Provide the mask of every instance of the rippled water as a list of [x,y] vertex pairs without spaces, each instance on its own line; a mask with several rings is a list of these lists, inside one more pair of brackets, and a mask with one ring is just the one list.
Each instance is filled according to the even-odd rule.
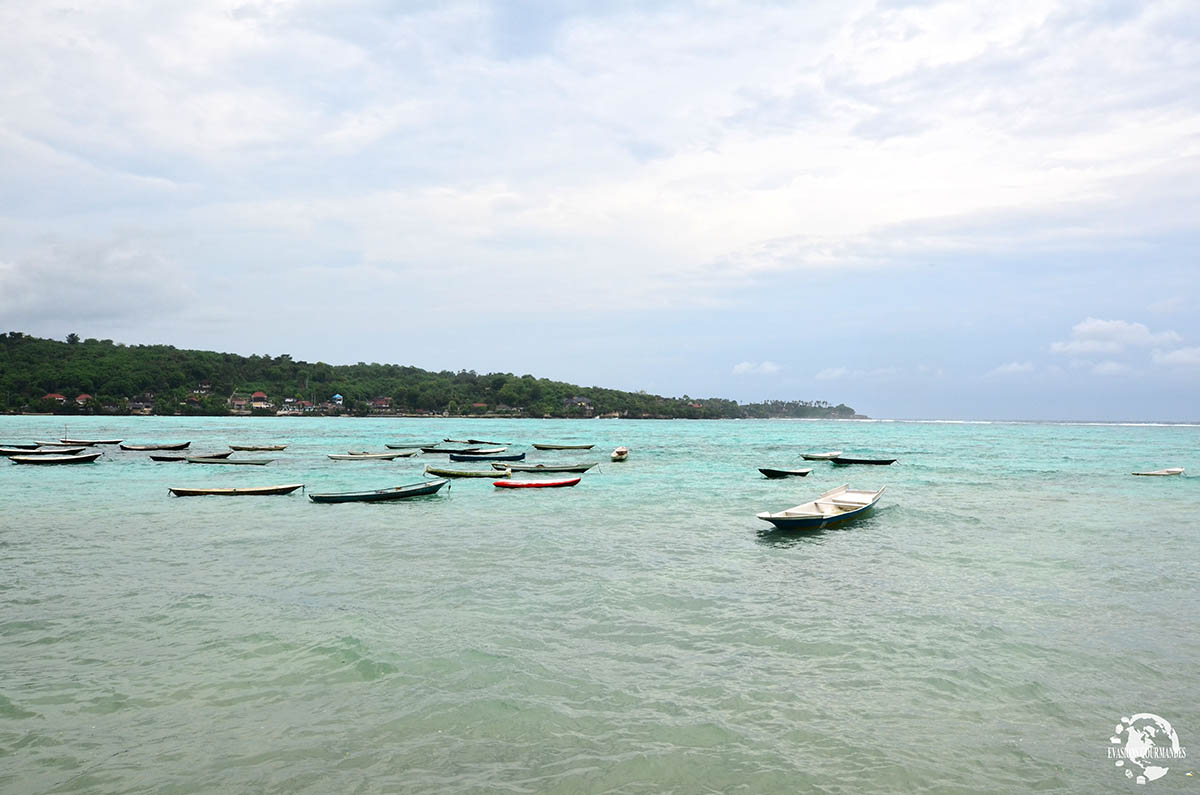
[[[1108,791],[1131,787],[1104,754],[1120,716],[1151,711],[1172,721],[1184,745],[1200,746],[1200,591],[1200,478],[1133,478],[1132,470],[1183,465],[1200,475],[1200,427],[840,422],[690,422],[281,419],[71,418],[68,434],[141,442],[191,440],[196,453],[244,442],[289,443],[263,468],[152,463],[145,453],[107,452],[98,464],[73,467],[0,466],[0,792],[627,792]],[[173,498],[167,486],[305,483],[315,492],[375,488],[418,481],[429,456],[391,462],[334,462],[325,453],[468,435],[525,445],[534,441],[595,441],[597,454],[531,452],[530,461],[603,460],[575,489],[508,492],[481,480],[458,481],[437,496],[393,504],[315,505],[303,497]],[[841,482],[889,489],[873,517],[809,536],[773,533],[753,513],[786,508]],[[797,467],[801,450],[895,454],[894,466],[839,468],[817,461],[809,478],[767,481],[756,466]],[[0,417],[0,442],[63,436],[62,417]],[[1152,787],[1196,789],[1190,758]],[[632,448],[629,462],[608,464],[606,453],[620,443]]]

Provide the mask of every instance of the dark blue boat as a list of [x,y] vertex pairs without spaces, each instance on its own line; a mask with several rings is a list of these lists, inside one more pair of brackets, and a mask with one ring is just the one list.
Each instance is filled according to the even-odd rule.
[[814,500],[777,513],[761,512],[755,517],[770,522],[779,530],[816,530],[842,523],[863,516],[872,510],[887,487],[881,488],[877,491],[850,490],[846,484],[821,494]]
[[525,460],[526,453],[512,454],[457,454],[453,453],[449,455],[449,460],[454,461],[514,461]]

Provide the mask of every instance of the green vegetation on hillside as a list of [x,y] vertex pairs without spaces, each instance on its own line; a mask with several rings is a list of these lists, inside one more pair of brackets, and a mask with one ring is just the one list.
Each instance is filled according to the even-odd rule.
[[[853,417],[852,408],[818,401],[774,401],[744,405],[725,399],[674,398],[595,387],[583,387],[528,375],[434,372],[396,364],[333,365],[292,360],[291,355],[245,357],[233,354],[181,349],[162,345],[129,345],[69,335],[65,343],[12,332],[0,335],[0,412],[31,411],[65,413],[227,414],[247,400],[246,411],[272,414],[281,409],[302,413],[431,413],[577,417],[617,414],[632,418]],[[261,391],[267,395],[255,408],[248,403],[253,393]],[[343,398],[340,404],[331,402],[336,394]]]

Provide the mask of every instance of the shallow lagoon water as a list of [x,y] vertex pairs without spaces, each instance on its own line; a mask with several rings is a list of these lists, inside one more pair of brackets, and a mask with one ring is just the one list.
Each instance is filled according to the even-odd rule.
[[[197,454],[235,443],[286,443],[263,468],[153,463],[146,454],[111,450],[95,465],[55,467],[0,466],[0,792],[649,792],[1110,791],[1132,787],[1105,756],[1113,726],[1123,715],[1150,711],[1171,720],[1185,746],[1200,745],[1200,512],[1200,477],[1134,478],[1131,471],[1181,465],[1200,476],[1200,427],[1188,426],[766,421],[673,422],[410,419],[0,417],[0,441],[113,436],[135,443],[190,440]],[[305,484],[314,491],[369,489],[415,482],[427,463],[446,465],[444,455],[368,462],[329,461],[324,454],[466,436],[511,441],[533,461],[601,460],[576,489],[501,491],[488,480],[458,480],[437,496],[393,504],[315,505],[305,497],[173,498],[167,486]],[[802,535],[772,532],[754,513],[789,507],[843,481],[860,488],[889,486],[874,515],[839,529]],[[801,464],[801,451],[835,449],[897,456],[891,468]],[[1182,759],[1154,791],[1196,791],[1195,764]],[[596,442],[593,452],[534,452],[533,442]],[[755,468],[810,466],[807,479],[767,480]],[[619,443],[633,451],[624,464],[606,461]]]

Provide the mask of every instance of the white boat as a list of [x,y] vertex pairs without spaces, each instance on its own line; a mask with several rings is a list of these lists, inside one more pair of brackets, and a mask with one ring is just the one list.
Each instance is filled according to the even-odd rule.
[[877,491],[849,489],[847,483],[822,494],[814,500],[777,513],[763,512],[756,514],[756,518],[770,522],[779,529],[792,530],[818,530],[866,514],[876,505],[886,487],[882,487]]
[[839,457],[844,453],[840,450],[817,453],[808,453],[802,454],[802,458],[806,460],[828,460]]
[[392,460],[403,455],[399,452],[379,453],[371,453],[365,452],[349,452],[346,454],[328,454],[328,458],[335,460]]
[[1152,471],[1133,472],[1132,475],[1143,476],[1169,476],[1182,475],[1185,471],[1183,467],[1175,467]]
[[629,449],[623,446],[619,446],[612,451],[611,456],[611,460],[615,462],[624,461],[628,458],[629,453]]

